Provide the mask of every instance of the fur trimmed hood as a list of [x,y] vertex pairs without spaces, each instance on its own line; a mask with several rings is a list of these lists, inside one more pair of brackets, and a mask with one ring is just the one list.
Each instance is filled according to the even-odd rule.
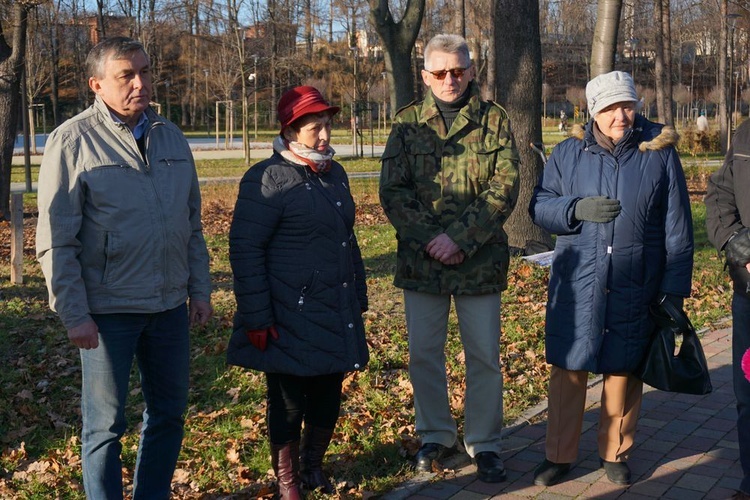
[[[642,140],[647,138],[642,135],[638,138],[639,143],[638,146],[639,151],[643,152],[647,150],[660,150],[672,146],[676,147],[679,141],[680,136],[672,126],[662,126],[660,132],[654,137],[649,140]],[[589,133],[588,127],[593,126],[593,120],[588,122],[585,127],[580,124],[575,124],[570,128],[569,136],[582,141],[588,132]],[[650,122],[644,118],[640,119],[636,118],[636,131],[643,131],[645,125],[650,125],[649,129],[658,128],[660,125]]]

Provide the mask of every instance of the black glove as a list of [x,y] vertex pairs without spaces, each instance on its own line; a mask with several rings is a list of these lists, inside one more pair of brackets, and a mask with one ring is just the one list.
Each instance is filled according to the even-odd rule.
[[610,199],[604,196],[599,196],[595,197],[588,197],[578,200],[575,205],[574,212],[575,218],[580,221],[588,221],[601,223],[610,222],[620,213],[621,209],[620,202],[615,199]]
[[725,246],[725,253],[727,262],[731,265],[735,266],[744,267],[750,260],[750,228],[745,227],[741,230],[731,237]]
[[683,310],[684,301],[684,297],[670,294],[664,294],[659,302],[668,301],[672,304],[679,310]]

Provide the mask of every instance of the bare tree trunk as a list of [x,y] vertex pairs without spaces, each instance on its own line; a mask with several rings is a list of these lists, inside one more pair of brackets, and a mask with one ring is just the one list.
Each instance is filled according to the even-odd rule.
[[597,8],[597,18],[593,41],[590,65],[591,73],[590,77],[593,78],[601,74],[609,72],[613,70],[622,5],[622,0],[599,0]]
[[[271,47],[270,71],[271,87],[271,102],[273,106],[278,102],[277,93],[278,84],[277,63],[279,46],[278,41],[277,18],[278,16],[276,0],[270,0],[267,2],[268,16],[270,21],[271,37],[270,45]],[[269,125],[271,120],[269,114]]]
[[659,122],[665,123],[666,117],[668,113],[665,105],[664,88],[664,75],[665,71],[663,58],[664,52],[664,47],[663,32],[661,24],[663,18],[662,14],[663,8],[662,0],[654,0],[654,6],[655,24],[656,28],[655,33],[655,65],[654,70],[655,74],[656,94],[657,118]]
[[312,60],[313,50],[313,20],[311,0],[305,0],[304,3],[305,29],[305,52],[307,60]]
[[13,24],[14,28],[12,49],[7,42],[0,22],[0,116],[5,118],[0,121],[0,219],[9,219],[10,191],[10,180],[13,151],[18,125],[20,102],[20,88],[23,69],[29,10],[33,7],[28,3],[21,1],[16,1],[13,5]]
[[666,70],[663,75],[663,81],[665,105],[669,112],[666,117],[666,119],[663,123],[667,125],[674,125],[674,120],[672,112],[673,91],[671,74],[672,62],[671,27],[671,9],[670,0],[662,0],[662,18],[659,24],[663,33],[664,43],[663,57]]
[[189,97],[186,95],[180,98],[181,118],[180,125],[183,129],[187,128],[189,124],[190,111],[189,106]]
[[728,43],[727,36],[728,28],[727,24],[728,0],[721,0],[720,5],[720,19],[721,27],[720,31],[718,57],[719,62],[718,67],[719,75],[717,80],[720,91],[719,104],[719,139],[722,154],[726,154],[729,147],[731,139],[729,135],[729,119],[726,83],[727,75],[727,57]]
[[466,0],[457,0],[457,11],[458,15],[456,17],[457,24],[456,28],[456,32],[460,35],[465,38],[466,36],[466,9],[465,4]]
[[659,122],[670,125],[674,123],[672,111],[671,63],[671,45],[669,41],[669,36],[670,30],[668,26],[670,22],[669,7],[669,0],[655,0],[654,7],[656,34],[655,32],[655,72],[656,90],[657,118]]
[[104,20],[104,0],[97,0],[96,5],[97,3],[97,23],[98,41],[106,38],[106,34]]
[[50,93],[50,97],[53,117],[54,127],[58,126],[62,123],[62,119],[60,113],[59,95],[60,83],[60,50],[59,46],[60,34],[59,24],[55,23],[51,28],[51,70]]
[[61,0],[56,0],[55,2],[51,2],[49,6],[41,11],[44,15],[44,19],[45,25],[41,29],[49,39],[50,79],[49,83],[50,87],[50,99],[52,111],[53,123],[53,128],[61,124],[62,120],[60,116],[59,96],[60,82],[60,25],[59,21]]
[[228,5],[230,22],[230,25],[235,27],[235,42],[237,47],[240,72],[241,90],[241,121],[242,131],[243,153],[246,165],[250,165],[250,148],[247,119],[248,111],[247,86],[248,82],[247,77],[248,71],[246,67],[245,35],[245,31],[239,24],[240,9],[241,5],[237,0],[231,0]]
[[385,57],[387,77],[390,90],[390,102],[393,103],[392,110],[400,108],[413,100],[415,80],[413,76],[411,64],[411,52],[419,32],[425,8],[425,0],[408,0],[406,6],[403,17],[398,23],[394,22],[387,0],[370,0],[370,18],[385,47]]
[[334,4],[333,0],[328,0],[330,1],[329,12],[329,23],[328,27],[329,35],[328,42],[329,44],[333,44],[333,30],[334,8]]
[[510,246],[522,250],[526,255],[553,248],[551,236],[533,223],[527,209],[535,186],[543,168],[542,159],[529,145],[542,143],[541,112],[542,62],[539,28],[539,9],[538,0],[495,0],[491,13],[494,30],[494,57],[495,91],[498,101],[505,106],[511,118],[511,123],[521,160],[520,190],[517,206],[505,226]]

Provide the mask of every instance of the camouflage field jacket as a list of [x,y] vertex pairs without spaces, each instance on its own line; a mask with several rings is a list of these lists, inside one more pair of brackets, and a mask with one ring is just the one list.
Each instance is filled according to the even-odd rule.
[[[498,292],[505,289],[509,257],[507,238],[502,226],[515,206],[518,195],[518,156],[506,111],[495,103],[480,100],[478,87],[472,83],[470,100],[460,111],[448,134],[431,92],[423,102],[410,104],[398,112],[382,158],[380,185],[380,200],[385,212],[395,229],[398,243],[395,286],[424,293],[477,295]],[[462,264],[447,266],[430,257],[425,250],[426,245],[440,233],[446,233],[467,255]]]

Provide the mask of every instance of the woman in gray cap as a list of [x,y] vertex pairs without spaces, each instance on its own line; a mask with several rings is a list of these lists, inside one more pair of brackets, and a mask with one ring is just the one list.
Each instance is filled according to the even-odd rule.
[[616,71],[596,76],[585,88],[591,119],[584,127],[573,127],[572,136],[554,148],[533,195],[529,210],[534,222],[557,237],[549,284],[546,320],[546,356],[551,369],[548,399],[549,405],[545,460],[535,469],[535,484],[547,486],[560,482],[576,459],[585,407],[588,373],[603,374],[603,381],[598,434],[598,456],[610,481],[622,485],[632,482],[627,460],[633,447],[642,394],[642,382],[632,374],[645,353],[654,326],[649,315],[649,306],[667,299],[681,307],[683,298],[690,295],[693,258],[693,228],[687,188],[675,144],[679,138],[673,128],[650,122],[638,113],[639,104],[633,80],[628,73]]

